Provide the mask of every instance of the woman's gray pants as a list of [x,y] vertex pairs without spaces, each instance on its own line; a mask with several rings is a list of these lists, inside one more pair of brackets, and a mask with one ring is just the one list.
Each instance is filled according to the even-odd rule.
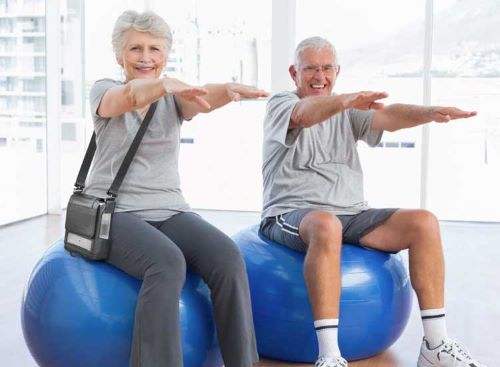
[[137,301],[130,363],[130,367],[183,367],[180,336],[179,303],[180,294],[185,280],[186,269],[201,276],[210,288],[215,321],[219,343],[225,367],[249,367],[258,360],[253,324],[248,283],[245,265],[235,244],[230,238],[191,211],[176,215],[163,222],[147,222],[130,213],[117,213],[113,215],[111,252],[107,262],[143,281]]

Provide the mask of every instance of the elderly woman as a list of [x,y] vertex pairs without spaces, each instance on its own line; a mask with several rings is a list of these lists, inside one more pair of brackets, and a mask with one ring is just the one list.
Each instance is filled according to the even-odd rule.
[[107,262],[143,281],[136,308],[130,366],[155,367],[177,367],[183,365],[179,325],[179,299],[185,278],[186,269],[200,275],[210,288],[216,326],[225,367],[244,367],[253,365],[258,359],[255,341],[248,284],[244,263],[234,243],[224,234],[191,211],[179,188],[178,159],[181,123],[201,112],[208,112],[241,98],[254,98],[266,96],[266,92],[240,84],[210,84],[202,88],[194,87],[173,78],[161,77],[172,42],[171,32],[164,20],[153,12],[126,11],[118,19],[114,28],[112,42],[117,61],[124,69],[125,81],[98,80],[90,91],[90,101],[97,141],[97,150],[85,192],[94,195],[104,197],[151,103],[157,101],[156,111],[120,189],[111,230],[112,246]]

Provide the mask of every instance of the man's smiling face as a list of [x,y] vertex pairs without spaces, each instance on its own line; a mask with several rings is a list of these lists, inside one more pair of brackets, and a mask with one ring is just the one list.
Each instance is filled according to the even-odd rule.
[[307,48],[300,54],[299,65],[292,65],[289,70],[291,76],[295,83],[299,97],[303,98],[308,96],[331,95],[337,77],[339,72],[339,69],[334,58],[333,51],[328,48]]

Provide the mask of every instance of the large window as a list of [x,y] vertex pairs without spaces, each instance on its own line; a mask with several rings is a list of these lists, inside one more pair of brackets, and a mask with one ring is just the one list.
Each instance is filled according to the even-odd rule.
[[[365,90],[385,91],[389,93],[389,98],[384,103],[422,103],[422,79],[424,36],[424,3],[419,0],[404,1],[392,0],[384,0],[373,2],[358,0],[349,1],[335,0],[297,0],[297,26],[296,43],[309,36],[321,36],[331,41],[336,46],[340,67],[340,72],[334,92],[341,93]],[[358,145],[365,176],[365,195],[371,206],[419,207],[420,203],[420,166],[421,134],[420,127],[394,133],[384,133],[382,142],[377,148],[370,148],[362,142]]]
[[83,1],[75,1],[61,0],[61,45],[62,49],[61,90],[61,121],[60,132],[61,142],[60,146],[61,154],[60,174],[61,178],[61,204],[65,207],[73,188],[82,159],[83,152],[86,147],[86,132],[84,119],[86,102],[84,92],[83,53]]
[[206,115],[199,116],[191,121],[184,124],[182,134],[184,144],[181,145],[180,167],[182,190],[192,207],[210,209],[260,211],[262,203],[262,181],[261,174],[262,148],[262,124],[264,117],[266,101],[247,101],[232,104]]
[[[0,224],[8,223],[47,212],[49,171],[47,154],[49,130],[57,131],[61,135],[53,135],[61,141],[51,143],[54,151],[52,158],[60,162],[51,174],[58,175],[52,182],[61,181],[57,202],[65,203],[70,193],[83,148],[82,113],[83,102],[82,87],[82,19],[81,1],[60,0],[56,7],[61,24],[50,24],[51,33],[60,43],[58,47],[50,48],[51,52],[56,51],[57,55],[47,54],[48,26],[45,0],[0,0],[0,165],[2,169],[2,179],[0,183]],[[53,95],[60,90],[61,94],[52,99],[60,107],[53,110],[50,120],[48,114],[49,92]],[[49,83],[61,83],[60,89],[48,84],[49,67],[56,70]],[[53,64],[47,65],[48,55],[52,57]]]
[[[270,90],[271,1],[240,2],[228,0],[206,1],[199,0],[180,3],[176,1],[157,1],[153,9],[163,16],[171,26],[174,34],[174,44],[165,73],[197,85],[216,82],[239,82]],[[180,164],[182,189],[189,203],[196,208],[235,210],[260,210],[262,193],[261,162],[262,127],[266,101],[245,101],[235,103],[206,115],[200,115],[183,125]]]
[[429,205],[441,219],[487,221],[500,221],[500,112],[498,108],[500,97],[500,9],[500,3],[496,1],[450,0],[436,9],[435,16],[432,79],[432,104],[441,105],[456,105],[466,109],[478,111],[478,116],[472,119],[455,121],[448,124],[433,124],[431,131],[429,169]]
[[215,0],[211,1],[195,0],[181,2],[168,0],[155,2],[153,8],[168,22],[172,29],[174,37],[174,43],[166,70],[167,75],[181,78],[193,84],[202,84],[214,82],[240,82],[258,86],[265,89],[270,89],[270,49],[271,1],[261,0],[249,2],[226,0]]
[[[319,35],[329,39],[337,48],[341,70],[335,89],[337,93],[365,90],[385,90],[391,95],[385,102],[450,105],[479,111],[474,119],[429,125],[429,139],[420,127],[385,134],[380,145],[372,149],[360,142],[359,148],[365,175],[365,195],[372,206],[426,207],[437,213],[440,219],[486,221],[500,221],[500,115],[496,108],[500,87],[500,6],[497,0],[445,0],[426,2],[418,0],[381,0],[377,2],[330,0],[258,0],[251,2],[228,0],[188,0],[181,2],[170,0],[0,0],[0,165],[2,172],[0,183],[0,225],[47,212],[59,212],[65,205],[93,128],[87,98],[90,87],[99,78],[123,79],[122,69],[116,62],[111,46],[111,33],[115,20],[126,9],[143,10],[151,8],[167,20],[173,30],[174,42],[164,74],[197,85],[216,82],[242,82],[275,92],[286,87],[287,51],[307,36]],[[243,101],[185,123],[182,130],[180,166],[182,185],[186,198],[194,208],[241,210],[261,210],[261,172],[262,123],[267,101]],[[433,2],[433,25],[424,7]],[[432,32],[424,43],[424,31]],[[424,75],[432,78],[424,86]]]
[[46,142],[46,90],[45,59],[45,0],[0,0],[0,165],[1,169],[0,190],[0,225],[6,223],[45,213],[47,209]]

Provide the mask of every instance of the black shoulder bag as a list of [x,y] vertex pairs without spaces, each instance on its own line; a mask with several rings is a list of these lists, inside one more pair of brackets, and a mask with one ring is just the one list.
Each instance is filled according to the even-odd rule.
[[65,227],[64,248],[70,252],[78,254],[85,258],[92,260],[104,260],[108,257],[111,243],[110,232],[117,194],[124,178],[148,126],[155,111],[157,102],[153,102],[150,107],[120,167],[116,176],[107,192],[107,198],[101,198],[83,193],[86,179],[96,148],[96,136],[94,132],[88,147],[76,181],[73,193],[68,201]]

